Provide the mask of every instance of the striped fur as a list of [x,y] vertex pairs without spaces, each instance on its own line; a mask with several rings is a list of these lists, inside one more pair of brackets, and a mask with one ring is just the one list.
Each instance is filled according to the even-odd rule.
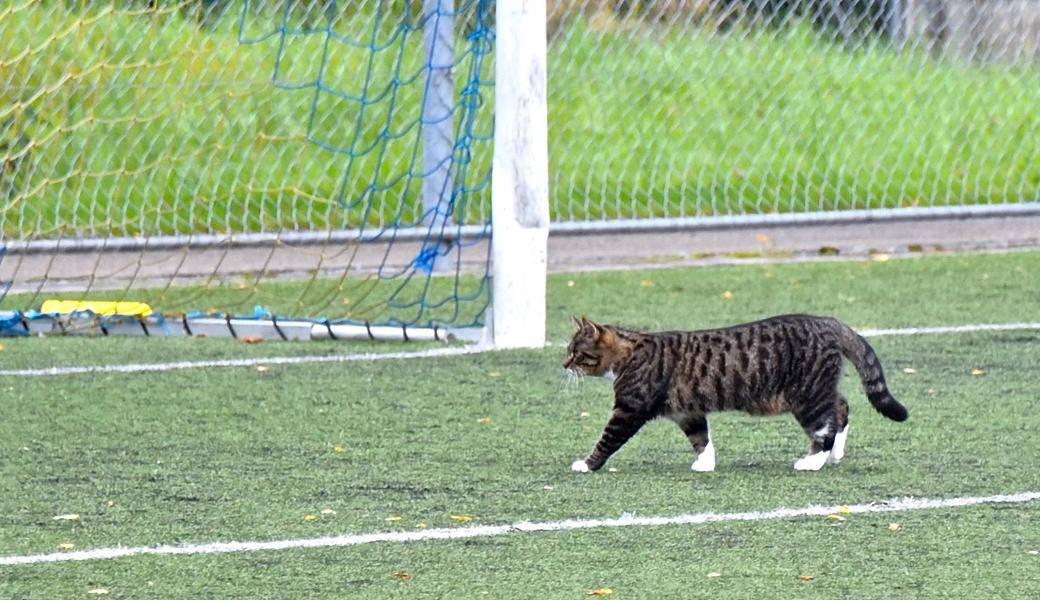
[[[564,367],[579,375],[603,376],[612,373],[615,396],[613,411],[601,437],[581,468],[579,460],[572,468],[577,471],[598,469],[651,418],[666,417],[680,426],[699,457],[709,443],[707,415],[715,411],[740,410],[757,416],[791,412],[811,440],[810,456],[833,450],[835,437],[848,426],[848,404],[839,391],[843,356],[851,361],[859,373],[869,401],[881,414],[897,422],[907,419],[907,410],[890,395],[878,357],[865,339],[836,319],[804,315],[786,315],[727,328],[701,331],[647,333],[598,324],[583,318],[575,321],[578,328],[571,341]],[[842,457],[831,456],[831,463]]]

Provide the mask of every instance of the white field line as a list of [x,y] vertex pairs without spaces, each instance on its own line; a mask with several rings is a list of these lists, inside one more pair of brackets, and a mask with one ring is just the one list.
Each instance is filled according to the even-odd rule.
[[[489,347],[475,346],[453,347],[411,352],[369,353],[318,356],[262,357],[243,359],[200,361],[184,361],[165,363],[136,363],[117,365],[98,365],[0,370],[0,377],[46,377],[94,373],[130,373],[157,372],[200,368],[251,367],[262,365],[282,365],[411,359],[462,355],[491,351]],[[1023,322],[1000,324],[970,324],[953,326],[919,327],[892,329],[866,329],[859,332],[866,337],[895,336],[994,331],[1040,330],[1040,323]]]
[[245,367],[264,365],[286,365],[316,363],[334,363],[366,361],[394,360],[464,355],[488,351],[479,345],[451,347],[409,352],[366,353],[314,356],[282,356],[200,361],[183,361],[164,363],[136,363],[117,365],[97,365],[8,370],[0,370],[0,376],[43,377],[93,373],[134,373],[167,371],[202,368]]
[[507,525],[494,525],[361,534],[261,542],[228,542],[193,545],[138,547],[119,547],[59,553],[0,557],[0,566],[7,566],[76,561],[103,560],[144,555],[190,555],[356,546],[377,543],[394,543],[491,537],[515,534],[610,528],[705,524],[709,523],[790,519],[800,517],[829,515],[839,511],[854,514],[883,513],[963,507],[987,504],[1019,504],[1040,500],[1040,491],[1001,495],[929,499],[925,498],[906,498],[846,506],[811,506],[793,509],[781,508],[765,512],[717,513],[686,514],[670,517],[644,517],[627,515],[612,519],[577,519],[547,522],[520,522]]
[[860,334],[866,337],[895,336],[900,336],[930,334],[957,333],[993,331],[1007,331],[1040,330],[1040,323],[1019,322],[1021,323],[991,324],[971,324],[952,326],[918,327],[887,329],[867,329],[859,330]]

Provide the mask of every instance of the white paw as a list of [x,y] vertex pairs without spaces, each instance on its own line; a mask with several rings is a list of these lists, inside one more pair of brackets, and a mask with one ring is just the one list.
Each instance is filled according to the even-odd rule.
[[691,466],[691,470],[698,472],[712,472],[715,468],[715,452],[711,440],[707,445]]
[[817,471],[821,469],[827,461],[830,454],[829,452],[818,452],[804,457],[796,461],[794,465],[795,470],[804,471]]
[[844,449],[849,427],[848,423],[843,430],[835,435],[835,441],[827,461],[828,464],[835,465],[841,461],[845,454]]
[[587,473],[591,471],[588,466],[584,460],[578,460],[571,464],[571,471],[579,473]]

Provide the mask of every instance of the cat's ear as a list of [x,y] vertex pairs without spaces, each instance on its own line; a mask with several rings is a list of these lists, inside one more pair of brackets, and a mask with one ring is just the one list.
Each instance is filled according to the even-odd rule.
[[573,316],[571,318],[572,322],[577,328],[578,332],[585,328],[585,321],[584,317],[580,318]]
[[616,340],[614,333],[609,328],[596,325],[597,332],[596,336],[599,343],[602,347],[608,348],[612,348],[615,346]]

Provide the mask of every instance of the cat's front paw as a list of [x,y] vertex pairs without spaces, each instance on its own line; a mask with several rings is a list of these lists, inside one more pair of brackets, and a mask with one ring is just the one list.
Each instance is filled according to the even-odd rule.
[[578,473],[586,473],[590,472],[590,469],[584,459],[578,460],[571,464],[571,471]]

